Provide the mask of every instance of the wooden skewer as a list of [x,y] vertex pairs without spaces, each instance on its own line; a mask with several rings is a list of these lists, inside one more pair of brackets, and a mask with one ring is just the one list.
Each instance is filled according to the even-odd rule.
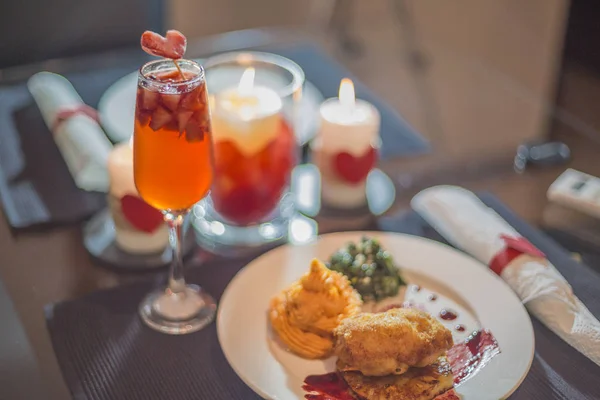
[[187,80],[186,79],[185,76],[182,71],[180,67],[177,62],[177,60],[173,59],[173,61],[183,81]]

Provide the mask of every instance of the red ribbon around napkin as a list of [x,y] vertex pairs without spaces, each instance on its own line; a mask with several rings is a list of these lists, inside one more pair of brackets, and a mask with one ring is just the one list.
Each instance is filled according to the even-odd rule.
[[527,254],[536,257],[545,258],[545,254],[538,249],[524,237],[514,237],[507,235],[501,235],[500,237],[505,243],[507,246],[494,256],[490,262],[490,269],[500,276],[505,267],[516,258],[523,254]]
[[99,119],[97,111],[93,108],[85,104],[82,104],[77,106],[64,108],[60,109],[57,113],[55,119],[52,129],[53,133],[63,122],[76,115],[85,115],[89,117],[98,122]]

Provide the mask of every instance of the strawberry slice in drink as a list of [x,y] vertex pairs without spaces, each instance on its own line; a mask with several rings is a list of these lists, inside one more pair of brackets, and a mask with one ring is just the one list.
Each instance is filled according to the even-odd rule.
[[187,141],[191,142],[200,141],[204,140],[204,132],[206,128],[198,123],[197,121],[192,118],[188,122],[185,129],[185,136]]
[[186,125],[185,132],[186,130],[186,139],[191,142],[204,140],[205,132],[210,132],[210,123],[207,111],[205,110],[196,110],[192,115]]
[[168,30],[165,37],[164,37],[154,32],[146,31],[141,35],[141,46],[144,51],[151,55],[168,58],[175,60],[182,58],[186,50],[187,42],[186,37],[178,31],[174,30]]
[[208,112],[209,111],[204,108],[200,108],[200,109],[195,110],[193,114],[192,119],[196,120],[199,124],[200,125],[206,125],[210,124],[210,120],[209,119],[210,117]]
[[141,104],[141,109],[147,111],[153,111],[158,107],[160,94],[157,92],[141,88],[138,88],[138,104]]
[[178,127],[179,132],[182,133],[184,132],[189,121],[193,114],[193,111],[182,111],[178,113],[177,112],[176,116]]
[[171,121],[173,117],[170,111],[160,105],[153,113],[151,117],[151,120],[149,125],[152,130],[156,131],[162,128],[166,125]]
[[198,88],[183,95],[180,102],[180,106],[185,109],[190,110],[194,110],[198,108],[203,104],[200,100],[199,96],[201,92],[202,88]]
[[167,108],[172,111],[176,111],[178,107],[181,98],[181,94],[162,94],[160,97],[162,102],[166,107]]
[[163,127],[164,130],[166,130],[174,132],[178,132],[178,123],[174,115],[172,113],[172,117],[170,121],[164,126]]
[[[189,79],[189,73],[183,71],[180,73],[178,69],[166,72],[162,72],[158,74],[151,73],[147,76],[149,79],[165,83],[170,83],[181,82],[185,78],[186,80]],[[183,74],[183,79],[182,77]]]
[[141,126],[145,126],[150,120],[150,118],[152,114],[152,112],[148,111],[139,111],[137,114],[137,120]]
[[173,70],[171,71],[162,73],[159,78],[156,78],[159,80],[165,82],[176,81],[181,79],[181,76],[177,70]]

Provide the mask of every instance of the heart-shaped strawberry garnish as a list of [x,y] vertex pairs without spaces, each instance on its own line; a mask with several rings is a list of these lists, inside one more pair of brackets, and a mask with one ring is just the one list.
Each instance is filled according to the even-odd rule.
[[163,216],[161,212],[154,208],[137,196],[130,195],[126,195],[121,198],[121,206],[123,214],[128,221],[136,228],[147,233],[153,233],[163,222]]
[[161,36],[161,35],[151,31],[145,31],[141,37],[141,45],[143,50],[149,54],[161,57],[173,59],[181,59],[186,51],[187,41],[185,36],[177,30],[168,30],[165,37]]
[[365,179],[370,171],[375,165],[377,158],[377,151],[373,148],[369,148],[362,156],[356,157],[346,152],[339,153],[333,158],[334,166],[334,170],[340,178],[352,184],[356,184]]

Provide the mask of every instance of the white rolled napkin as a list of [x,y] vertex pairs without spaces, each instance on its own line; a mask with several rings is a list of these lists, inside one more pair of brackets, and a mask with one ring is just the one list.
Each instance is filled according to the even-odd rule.
[[108,192],[109,180],[107,166],[107,158],[113,146],[95,119],[88,114],[90,109],[84,103],[70,82],[63,76],[48,72],[41,72],[32,76],[28,82],[28,88],[37,104],[47,126],[53,133],[54,140],[62,155],[77,186],[82,189],[89,191]]
[[[522,254],[508,262],[499,274],[516,293],[530,312],[551,330],[573,347],[600,366],[600,323],[580,300],[574,294],[570,285],[558,271],[538,250],[528,253]],[[410,205],[418,213],[450,243],[468,253],[486,265],[497,264],[498,257],[512,242],[511,237],[528,244],[509,224],[492,209],[488,207],[472,192],[456,186],[437,186],[423,190],[413,198]]]

